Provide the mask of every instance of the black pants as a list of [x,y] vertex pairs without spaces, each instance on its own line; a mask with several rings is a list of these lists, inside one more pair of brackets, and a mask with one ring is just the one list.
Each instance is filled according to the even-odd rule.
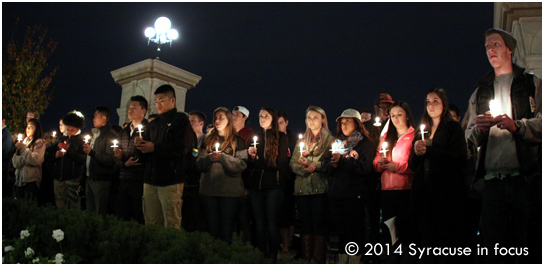
[[[338,249],[340,254],[346,254],[345,248],[348,242],[355,242],[360,247],[364,247],[366,243],[364,222],[365,218],[365,210],[364,212],[365,201],[361,196],[352,198],[337,200],[330,199],[329,202],[330,208],[330,212],[335,230],[338,235]],[[359,248],[357,255],[361,255],[363,252],[363,248]]]
[[119,184],[119,192],[118,209],[118,213],[120,217],[126,220],[135,219],[139,224],[144,224],[143,210],[142,206],[143,188],[143,183],[133,182],[122,182],[122,180]]
[[299,211],[301,226],[301,234],[311,234],[317,236],[327,236],[327,217],[326,217],[328,201],[327,194],[315,194],[317,195],[312,195],[296,196],[297,204]]

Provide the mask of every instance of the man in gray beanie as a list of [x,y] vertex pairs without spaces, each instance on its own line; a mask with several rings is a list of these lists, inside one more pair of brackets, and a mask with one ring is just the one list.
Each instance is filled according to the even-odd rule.
[[[488,250],[488,256],[484,257],[484,263],[541,263],[542,229],[542,185],[541,181],[542,171],[541,137],[542,133],[541,79],[534,74],[524,73],[525,69],[520,67],[512,62],[512,57],[516,47],[516,40],[510,33],[499,29],[491,29],[485,32],[485,46],[488,59],[493,69],[478,82],[478,87],[469,100],[468,116],[469,120],[465,134],[468,143],[480,148],[478,156],[475,183],[483,184],[482,198],[481,231],[484,245]],[[513,248],[518,248],[518,254],[505,252]]]

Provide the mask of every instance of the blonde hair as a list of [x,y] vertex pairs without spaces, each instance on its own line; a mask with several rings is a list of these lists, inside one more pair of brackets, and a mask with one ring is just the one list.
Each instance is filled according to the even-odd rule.
[[[306,110],[306,118],[310,111],[314,111],[322,115],[322,126],[320,134],[320,138],[317,143],[314,144],[312,148],[308,150],[310,154],[317,155],[322,153],[325,149],[324,145],[326,140],[326,134],[332,135],[329,130],[327,117],[325,111],[321,107],[313,106],[309,106]],[[309,145],[314,136],[311,130],[309,129],[306,123],[306,130],[303,137],[305,143]]]

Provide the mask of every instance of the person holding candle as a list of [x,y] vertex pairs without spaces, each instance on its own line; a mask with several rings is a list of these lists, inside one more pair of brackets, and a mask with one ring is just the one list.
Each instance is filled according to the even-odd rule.
[[[478,82],[478,87],[470,98],[467,114],[469,118],[465,134],[467,139],[479,148],[478,159],[475,182],[484,184],[482,195],[482,234],[484,247],[493,248],[496,242],[509,247],[529,247],[529,256],[502,256],[495,253],[485,257],[484,263],[541,263],[542,237],[542,182],[542,80],[537,75],[526,73],[526,69],[514,64],[512,60],[518,41],[508,32],[496,28],[485,31],[485,43],[486,53],[492,70]],[[489,114],[492,99],[496,102],[499,114]]]
[[278,119],[275,110],[264,106],[260,111],[259,116],[259,121],[261,128],[256,137],[260,140],[258,144],[248,149],[249,157],[248,168],[249,176],[250,202],[256,225],[257,236],[256,237],[257,246],[274,264],[277,257],[277,250],[280,245],[280,239],[279,222],[281,206],[283,200],[286,181],[290,175],[289,162],[289,144],[287,135],[279,131],[278,126]]
[[52,153],[53,159],[53,170],[55,203],[58,209],[65,208],[81,209],[81,200],[78,194],[79,181],[84,171],[86,155],[83,149],[83,137],[78,133],[85,125],[84,117],[80,117],[74,111],[64,115],[62,119],[67,138],[55,145]]
[[299,139],[296,146],[300,146],[301,141],[305,143],[304,150],[301,154],[300,149],[296,149],[290,161],[290,166],[292,170],[296,175],[294,192],[299,210],[301,225],[301,248],[302,258],[308,262],[313,261],[317,263],[325,263],[325,255],[327,231],[327,218],[326,214],[327,208],[328,174],[323,166],[322,158],[326,153],[330,153],[331,146],[334,139],[328,128],[327,116],[325,112],[322,108],[315,106],[309,106],[306,111],[306,130],[302,139]]
[[[244,186],[242,178],[242,172],[246,169],[248,156],[245,140],[234,133],[232,113],[227,109],[223,107],[219,107],[214,111],[213,116],[214,128],[207,134],[203,144],[200,148],[196,163],[197,169],[201,171],[200,188],[200,194],[208,224],[208,231],[213,237],[218,238],[230,243],[234,232],[241,198],[244,192]],[[217,142],[219,151],[214,150]]]
[[[81,180],[81,185],[85,184],[86,208],[89,211],[105,215],[108,211],[112,181],[115,177],[116,167],[112,146],[113,140],[117,137],[111,129],[110,119],[111,113],[108,107],[104,106],[98,106],[95,110],[93,120],[92,138],[90,143],[83,143],[83,150],[86,155],[86,170]],[[81,192],[82,185],[77,189]]]
[[148,101],[142,95],[131,96],[127,114],[130,123],[118,133],[119,140],[118,147],[113,149],[114,155],[116,159],[117,166],[120,170],[119,177],[118,214],[122,219],[129,220],[133,219],[139,223],[144,224],[143,212],[142,209],[143,183],[145,167],[139,160],[140,151],[136,149],[135,138],[144,133],[148,128],[148,124],[145,118],[148,106]]
[[[447,94],[443,88],[434,88],[428,92],[426,99],[426,106],[421,123],[425,125],[429,135],[424,141],[419,138],[414,138],[413,151],[410,156],[409,167],[415,172],[412,187],[412,202],[414,210],[415,223],[419,229],[419,235],[422,247],[464,247],[467,238],[466,221],[464,214],[468,192],[464,184],[464,177],[467,160],[467,145],[460,124],[452,118],[448,108]],[[442,256],[433,257],[428,256],[429,262],[440,262],[447,263],[458,262],[464,257]]]
[[16,150],[12,160],[13,165],[15,169],[15,197],[19,199],[26,199],[34,201],[37,201],[38,194],[40,189],[40,184],[42,177],[42,164],[44,160],[45,148],[43,137],[43,132],[39,120],[32,118],[28,120],[26,131],[26,137],[23,141],[18,141],[15,145]]
[[365,185],[366,179],[371,177],[373,172],[372,164],[374,157],[376,148],[374,142],[370,139],[368,131],[362,126],[361,117],[359,112],[353,109],[347,109],[336,119],[337,123],[337,134],[336,138],[341,141],[343,148],[337,147],[330,153],[324,154],[323,167],[329,172],[328,193],[330,212],[335,230],[338,235],[339,259],[339,263],[360,263],[362,248],[356,255],[348,256],[345,251],[347,243],[354,242],[363,247],[366,243],[365,234],[365,214],[364,210],[365,206]]
[[389,151],[384,158],[383,153],[376,152],[373,163],[375,171],[380,173],[381,190],[380,195],[380,200],[382,215],[382,221],[385,222],[394,217],[397,217],[396,222],[397,235],[402,239],[402,230],[405,225],[401,224],[406,215],[406,211],[409,206],[410,195],[414,173],[409,167],[409,158],[411,153],[413,141],[415,137],[415,121],[408,103],[400,101],[392,104],[390,112],[391,122],[388,127],[378,146],[381,147],[383,143],[388,143],[387,148]]
[[137,136],[134,140],[136,147],[143,153],[138,161],[145,162],[143,201],[143,210],[145,225],[156,225],[170,228],[181,229],[183,196],[184,183],[189,169],[194,166],[196,158],[191,154],[196,145],[196,135],[192,130],[188,116],[184,113],[178,112],[176,106],[176,92],[171,85],[166,84],[158,87],[155,91],[155,106],[159,113],[159,117],[150,122],[148,127],[144,129],[143,137]]

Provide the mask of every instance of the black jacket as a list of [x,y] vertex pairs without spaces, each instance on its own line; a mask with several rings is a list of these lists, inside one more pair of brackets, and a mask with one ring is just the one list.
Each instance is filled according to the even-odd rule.
[[331,164],[331,157],[332,153],[328,152],[324,157],[323,164],[326,169],[330,174],[329,179],[329,183],[328,197],[335,200],[352,198],[354,197],[363,196],[364,189],[367,179],[371,177],[374,172],[373,167],[373,161],[375,154],[375,144],[366,136],[352,149],[358,153],[358,158],[356,159],[351,156],[346,157],[344,156],[341,157],[336,168]]
[[[431,146],[427,146],[426,153],[424,156],[418,156],[412,151],[409,161],[409,166],[415,173],[412,187],[412,191],[415,200],[421,203],[429,203],[433,202],[439,205],[443,201],[457,201],[464,198],[467,192],[464,183],[464,176],[467,163],[467,145],[465,139],[464,132],[458,122],[441,120],[433,137]],[[419,139],[415,138],[414,143]]]
[[54,145],[51,149],[51,153],[50,155],[53,159],[54,163],[53,170],[53,175],[54,179],[61,181],[69,180],[74,179],[79,179],[84,174],[85,168],[86,153],[83,150],[83,139],[81,135],[75,135],[67,139],[62,140],[62,142],[66,141],[69,146],[64,156],[59,158],[55,158],[56,152],[62,150],[59,146],[60,141]]
[[[281,189],[285,187],[285,184],[290,175],[288,151],[289,147],[288,138],[286,134],[282,132],[279,132],[279,140],[278,155],[276,159],[276,167],[267,166],[268,164],[264,154],[265,150],[265,137],[262,130],[257,133],[257,135],[259,140],[257,146],[257,157],[253,160],[250,155],[248,158],[249,186],[250,189],[260,190],[271,189]],[[252,142],[248,143],[252,146]]]
[[171,110],[160,115],[149,124],[149,129],[145,133],[144,140],[150,141],[154,143],[154,151],[144,155],[145,159],[145,168],[144,183],[156,186],[167,186],[182,183],[185,181],[188,169],[195,168],[196,157],[192,156],[192,151],[196,146],[197,141],[196,136],[191,126],[187,115],[183,113],[178,113],[176,108]]
[[[90,176],[86,178],[88,178],[93,181],[111,181],[115,178],[116,168],[113,152],[113,148],[111,147],[113,144],[113,140],[117,138],[115,134],[111,129],[111,124],[108,122],[105,126],[99,128],[100,134],[95,141],[92,149],[88,155],[91,157],[89,168]],[[82,175],[86,176],[86,174]],[[86,160],[85,163],[86,166]]]
[[[137,149],[136,149],[134,140],[138,135],[139,137],[138,128],[134,129],[131,136],[131,128],[132,122],[121,130],[118,135],[119,139],[119,148],[123,152],[120,160],[116,158],[116,161],[120,170],[119,180],[123,182],[143,183],[143,179],[145,170],[144,164],[130,167],[125,167],[125,162],[132,157],[138,158],[141,156],[141,152]],[[145,118],[142,122],[142,129],[143,131],[142,136],[149,127],[149,124]],[[141,164],[140,160],[137,162]]]

